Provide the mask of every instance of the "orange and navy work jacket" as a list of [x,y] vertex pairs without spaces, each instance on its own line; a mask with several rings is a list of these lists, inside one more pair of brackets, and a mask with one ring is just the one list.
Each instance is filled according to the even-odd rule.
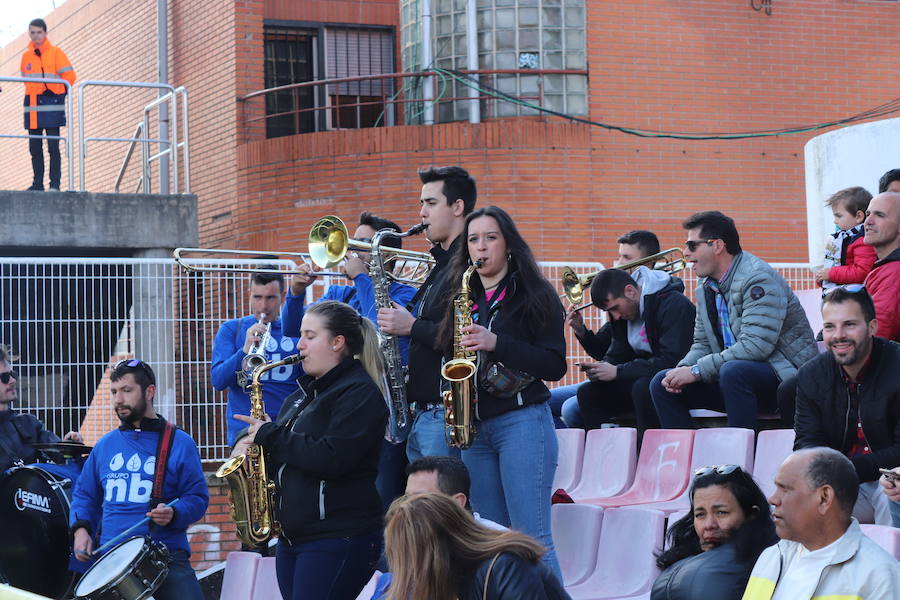
[[20,76],[35,80],[25,83],[25,129],[35,129],[41,127],[45,121],[57,121],[61,115],[47,115],[50,119],[41,118],[40,113],[45,112],[52,113],[61,111],[64,120],[65,103],[56,105],[52,104],[39,105],[37,97],[48,90],[54,94],[65,94],[67,90],[63,84],[55,83],[46,83],[43,79],[63,79],[74,85],[76,77],[75,72],[67,57],[63,51],[50,43],[49,39],[45,39],[44,43],[39,47],[40,57],[35,51],[34,43],[30,42],[28,48],[22,56],[20,67]]

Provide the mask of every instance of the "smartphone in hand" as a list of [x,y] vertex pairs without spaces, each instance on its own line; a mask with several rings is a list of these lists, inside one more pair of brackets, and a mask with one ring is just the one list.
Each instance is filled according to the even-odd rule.
[[879,468],[879,472],[891,483],[895,485],[900,481],[900,474],[888,469]]

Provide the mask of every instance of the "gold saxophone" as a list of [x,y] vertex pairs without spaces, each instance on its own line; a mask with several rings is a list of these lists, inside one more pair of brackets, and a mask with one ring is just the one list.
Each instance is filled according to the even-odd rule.
[[472,421],[474,404],[477,399],[475,375],[477,368],[476,362],[477,356],[475,352],[465,349],[462,345],[463,328],[473,324],[472,313],[473,301],[471,297],[469,282],[472,275],[482,264],[482,260],[477,260],[463,272],[460,291],[454,302],[453,358],[442,365],[441,374],[444,379],[450,382],[450,390],[443,393],[447,442],[450,447],[468,448],[473,441],[476,433]]
[[[231,492],[232,516],[236,524],[238,536],[244,545],[250,547],[263,545],[280,533],[280,526],[274,516],[274,501],[275,483],[270,478],[267,470],[266,457],[262,447],[257,444],[250,444],[246,454],[233,457],[226,461],[216,472],[216,476],[226,480]],[[265,419],[265,414],[260,377],[267,371],[286,365],[291,365],[300,361],[300,355],[292,355],[280,361],[264,364],[254,369],[252,375],[250,397],[250,416],[256,419]]]

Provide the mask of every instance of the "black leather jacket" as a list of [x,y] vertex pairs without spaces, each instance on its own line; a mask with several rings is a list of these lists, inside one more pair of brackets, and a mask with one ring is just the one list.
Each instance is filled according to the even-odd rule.
[[869,362],[857,387],[855,403],[851,396],[850,389],[843,379],[842,370],[830,352],[823,353],[803,365],[798,372],[795,419],[796,436],[794,450],[825,445],[846,454],[856,440],[857,412],[872,453],[850,457],[861,482],[875,481],[880,476],[877,468],[893,468],[900,465],[900,367],[900,344],[875,336]]
[[45,429],[42,422],[37,419],[34,415],[7,410],[0,412],[0,435],[3,441],[0,445],[0,472],[10,468],[18,459],[27,464],[36,462],[37,454],[30,444],[35,443],[42,443],[59,442],[60,438],[53,433]]
[[735,544],[725,544],[708,551],[681,560],[671,565],[659,575],[652,588],[651,600],[740,600],[742,596],[754,564],[755,560],[743,561],[737,560]]
[[[487,600],[572,600],[555,576],[543,562],[531,563],[511,553],[500,553],[489,576],[486,596]],[[491,559],[487,559],[470,577],[465,580],[458,596],[459,600],[482,600],[484,596],[485,580]]]

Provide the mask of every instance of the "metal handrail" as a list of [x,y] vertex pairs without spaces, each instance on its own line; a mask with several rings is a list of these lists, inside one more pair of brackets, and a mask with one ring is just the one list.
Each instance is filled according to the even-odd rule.
[[[68,190],[74,190],[74,167],[72,150],[72,146],[69,135],[64,135],[54,136],[44,135],[0,134],[0,138],[21,139],[25,138],[30,139],[56,139],[65,142],[67,162]],[[60,78],[44,78],[38,79],[29,77],[11,76],[0,76],[0,81],[30,83],[34,83],[37,81],[47,84],[60,84],[66,86],[66,120],[67,124],[71,122],[72,106],[71,85],[68,81]]]
[[[255,91],[239,97],[237,101],[244,103],[255,98],[276,92],[293,91],[324,86],[386,80],[417,78],[431,78],[442,75],[437,71],[421,71],[377,74],[316,80],[289,84]],[[514,75],[533,76],[556,75],[589,75],[588,71],[580,69],[479,69],[477,70],[462,70],[454,71],[464,76],[495,75]],[[357,108],[379,103],[370,101],[344,104],[329,104],[297,109],[276,114],[267,114],[261,117],[243,118],[243,125],[266,120],[278,116],[340,109]],[[431,101],[418,98],[388,98],[383,88],[380,94],[386,110],[388,105],[419,104],[425,102],[444,102],[456,100],[472,100],[472,96],[458,97],[445,97]],[[540,88],[540,95],[536,98],[540,103],[543,99],[543,90]],[[479,98],[493,99],[493,96],[479,96]]]
[[[79,173],[80,191],[86,191],[85,170],[85,161],[87,154],[86,141],[109,141],[132,142],[133,138],[91,138],[86,140],[84,136],[84,92],[86,88],[91,86],[124,87],[160,89],[168,90],[170,94],[174,93],[175,88],[169,84],[161,83],[120,81],[88,80],[78,84],[78,136],[79,158]],[[141,138],[136,140],[144,144],[155,143],[170,143],[170,140],[164,140]],[[177,106],[173,95],[171,99],[173,109],[171,114],[176,114],[175,110]],[[149,185],[149,178],[144,183],[145,191]],[[145,119],[145,133],[149,128]]]
[[[129,146],[115,181],[114,192],[119,193],[120,186],[126,170],[129,163],[135,147],[143,131],[143,123],[142,121],[137,124],[134,135]],[[141,182],[145,177],[147,173],[142,173],[142,177],[139,180],[136,190],[141,188]],[[142,160],[142,167],[146,169],[146,163]]]

